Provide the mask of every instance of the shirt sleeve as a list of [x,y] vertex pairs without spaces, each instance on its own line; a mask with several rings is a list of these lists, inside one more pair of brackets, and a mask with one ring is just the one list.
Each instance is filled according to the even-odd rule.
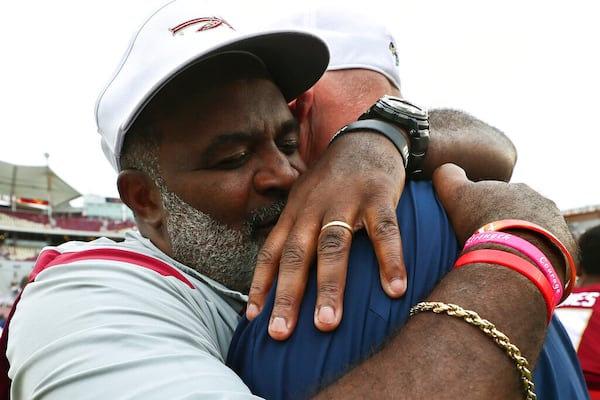
[[258,317],[250,323],[245,318],[239,325],[229,350],[228,362],[255,394],[271,399],[290,399],[305,398],[320,386],[329,384],[349,368],[378,348],[388,336],[404,324],[408,318],[410,307],[427,296],[435,285],[452,267],[458,252],[457,241],[444,210],[439,203],[429,182],[408,182],[397,210],[408,277],[407,294],[398,300],[390,299],[382,290],[379,277],[379,268],[372,246],[365,232],[357,232],[353,239],[344,298],[344,313],[340,326],[334,332],[326,333],[318,331],[313,324],[313,316],[316,299],[316,270],[312,268],[300,312],[298,324],[292,336],[286,341],[273,341],[267,334],[269,316],[272,309],[274,290],[271,291],[268,304]]
[[202,295],[202,288],[191,288],[183,282],[134,265],[93,261],[81,261],[71,265],[57,265],[42,272],[26,287],[10,325],[7,354],[10,361],[13,400],[26,399],[190,399],[195,398],[246,399],[255,398],[235,373],[224,365],[224,352],[219,342],[219,316],[227,305],[219,303],[218,296]]

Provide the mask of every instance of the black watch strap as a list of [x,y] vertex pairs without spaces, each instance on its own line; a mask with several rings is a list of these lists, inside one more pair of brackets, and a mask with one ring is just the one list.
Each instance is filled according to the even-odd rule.
[[376,119],[366,119],[350,123],[339,130],[333,137],[330,142],[331,143],[341,135],[355,131],[370,131],[378,133],[389,139],[396,147],[402,156],[405,169],[407,169],[410,151],[408,143],[403,133],[394,125],[385,121]]

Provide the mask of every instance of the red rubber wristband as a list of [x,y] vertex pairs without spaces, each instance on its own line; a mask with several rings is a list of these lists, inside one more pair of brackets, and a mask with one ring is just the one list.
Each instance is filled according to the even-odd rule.
[[504,266],[514,270],[520,273],[526,277],[536,285],[545,300],[548,312],[548,323],[550,323],[554,309],[554,292],[549,282],[545,276],[535,265],[521,257],[511,253],[499,250],[484,249],[480,250],[474,250],[459,257],[454,266],[455,269],[463,266],[467,264],[482,263],[494,264]]

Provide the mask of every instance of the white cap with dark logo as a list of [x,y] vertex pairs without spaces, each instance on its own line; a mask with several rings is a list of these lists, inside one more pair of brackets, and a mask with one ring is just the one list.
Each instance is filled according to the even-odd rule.
[[98,130],[102,138],[102,149],[114,168],[118,171],[120,154],[125,134],[154,95],[178,74],[187,68],[210,56],[229,51],[244,51],[253,54],[263,62],[286,99],[290,101],[313,85],[323,75],[329,60],[329,52],[324,42],[316,36],[301,31],[285,30],[254,31],[245,34],[234,29],[213,5],[219,2],[195,0],[175,0],[158,9],[138,29],[116,71],[98,98],[95,111]]

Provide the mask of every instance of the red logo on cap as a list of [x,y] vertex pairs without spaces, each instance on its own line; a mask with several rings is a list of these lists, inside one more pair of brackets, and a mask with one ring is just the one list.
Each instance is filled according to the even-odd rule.
[[203,17],[199,18],[196,18],[180,24],[175,27],[168,29],[174,34],[190,26],[198,25],[198,28],[196,32],[205,31],[211,29],[216,28],[222,25],[225,25],[231,29],[235,30],[228,22],[223,19],[219,17]]

